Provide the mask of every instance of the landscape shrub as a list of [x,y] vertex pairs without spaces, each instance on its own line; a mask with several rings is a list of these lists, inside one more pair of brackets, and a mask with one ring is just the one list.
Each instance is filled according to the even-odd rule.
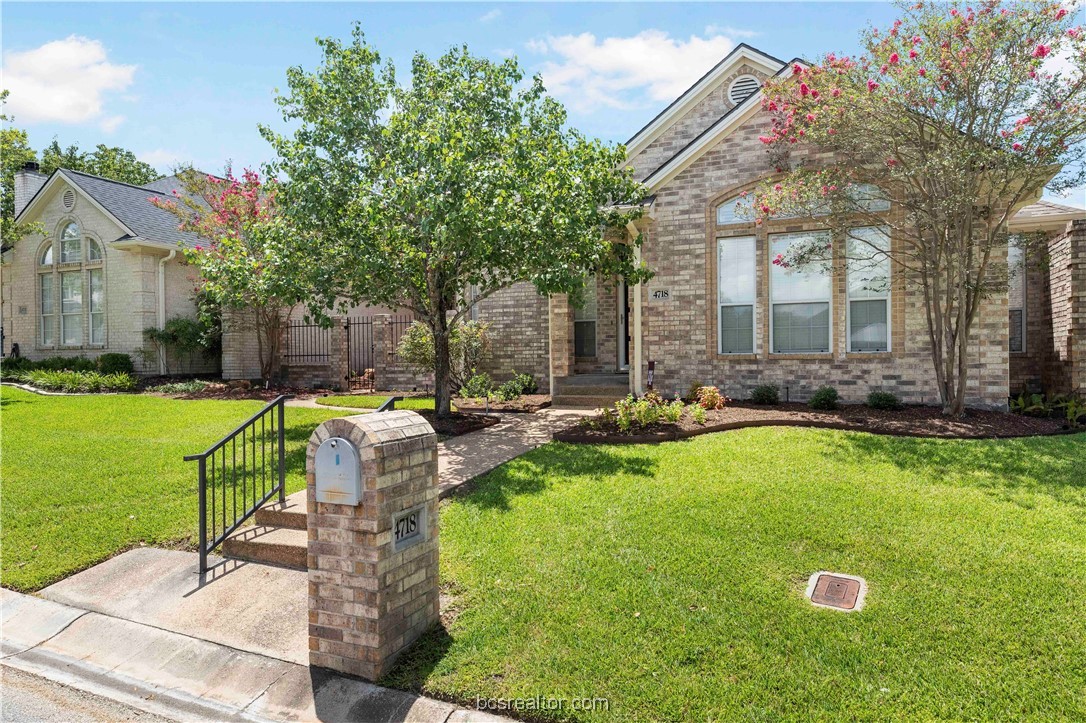
[[81,392],[88,393],[101,392],[130,391],[136,387],[135,377],[125,373],[104,374],[94,371],[57,371],[45,369],[35,369],[19,373],[19,379],[35,387],[51,391],[59,391],[72,393]]
[[194,379],[186,381],[167,383],[148,388],[147,391],[156,393],[167,394],[183,394],[200,392],[209,386],[208,382],[201,380]]
[[832,386],[826,385],[817,389],[808,402],[808,406],[813,409],[820,410],[832,410],[837,409],[838,405],[839,397],[837,390]]
[[537,382],[531,374],[525,373],[517,374],[514,370],[514,376],[513,380],[519,387],[521,394],[536,394],[539,388]]
[[681,399],[677,398],[674,401],[662,407],[662,415],[667,422],[674,424],[678,423],[680,420],[686,405]]
[[892,393],[883,391],[872,391],[868,396],[866,402],[867,406],[873,409],[886,410],[897,410],[902,409],[903,405],[900,399]]
[[472,375],[459,390],[459,395],[463,398],[482,399],[488,397],[493,389],[493,382],[488,373],[478,373]]
[[103,374],[110,374],[121,373],[132,374],[134,371],[134,366],[132,358],[128,354],[120,353],[107,353],[100,355],[97,359],[97,370]]
[[[468,374],[484,364],[491,354],[491,345],[488,333],[489,324],[468,321],[455,324],[449,330],[450,380],[454,389],[458,385],[465,386]],[[417,373],[435,372],[435,351],[432,333],[429,327],[421,321],[415,321],[407,329],[401,338],[396,351],[398,357]]]
[[706,425],[706,412],[704,408],[699,405],[692,405],[691,407],[693,420],[700,425]]
[[687,395],[683,398],[690,402],[695,402],[698,390],[705,385],[701,380],[694,380],[688,388]]
[[494,393],[494,397],[499,401],[513,401],[521,396],[520,385],[514,380],[508,380],[497,387]]
[[92,372],[97,370],[96,362],[83,355],[73,357],[56,356],[43,359],[34,363],[32,369],[50,371]]
[[709,410],[716,410],[723,409],[730,399],[722,395],[717,387],[713,386],[703,386],[697,390],[695,397],[696,403],[704,409]]
[[779,403],[779,386],[766,384],[757,386],[752,390],[751,397],[751,401],[756,404],[773,405]]
[[0,359],[0,378],[8,379],[9,378],[15,378],[20,372],[27,371],[34,368],[34,362],[25,357],[8,357]]

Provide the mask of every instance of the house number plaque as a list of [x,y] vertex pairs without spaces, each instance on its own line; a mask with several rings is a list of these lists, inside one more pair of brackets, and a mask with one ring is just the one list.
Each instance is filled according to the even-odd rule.
[[420,505],[393,515],[393,551],[398,552],[426,539],[426,508]]
[[666,288],[659,288],[661,289],[656,289],[651,292],[651,299],[658,301],[665,301],[670,299],[670,289]]

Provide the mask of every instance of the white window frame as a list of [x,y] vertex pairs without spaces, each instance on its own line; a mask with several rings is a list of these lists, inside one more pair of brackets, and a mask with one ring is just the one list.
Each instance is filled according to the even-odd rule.
[[[717,349],[717,354],[727,356],[756,354],[758,350],[757,343],[757,323],[758,319],[757,306],[757,284],[758,272],[757,249],[757,237],[754,235],[744,236],[718,237],[717,242],[717,268],[716,291],[717,298],[716,331],[718,344]],[[720,302],[721,284],[721,269],[720,262],[722,245],[728,242],[741,242],[750,242],[753,248],[753,253],[750,271],[752,276],[753,290],[753,297],[748,301]],[[727,307],[747,307],[751,307],[751,346],[750,351],[725,351],[723,347],[723,335],[722,331],[723,309]]]
[[[101,349],[107,347],[108,329],[107,299],[104,260],[105,250],[101,242],[84,234],[78,222],[68,218],[59,223],[55,239],[44,243],[39,249],[37,272],[38,282],[36,298],[38,325],[37,347],[43,349]],[[80,287],[80,308],[78,312],[63,312],[64,277],[78,274]],[[80,261],[63,261],[63,236],[73,225],[80,238]],[[64,338],[65,320],[79,316],[79,343],[66,343]],[[46,276],[50,279],[53,314],[43,314],[43,280]],[[91,278],[96,271],[100,276],[102,301],[99,306],[93,306]],[[101,338],[94,334],[94,317],[101,317]],[[99,258],[90,258],[91,248],[97,248]],[[51,329],[52,341],[46,339],[46,328]],[[48,254],[50,263],[44,263]]]
[[[585,289],[591,288],[594,300],[595,314],[592,318],[578,318],[578,312],[582,311],[581,307],[574,309],[574,352],[575,358],[588,359],[597,358],[599,353],[598,324],[598,316],[599,312],[598,308],[599,298],[596,279],[594,276],[588,278],[584,283]],[[594,329],[593,340],[593,353],[590,355],[578,355],[576,352],[576,330],[578,324],[587,324],[592,323]]]
[[[893,332],[892,311],[893,281],[893,267],[888,258],[888,275],[886,294],[881,299],[886,305],[886,323],[887,333],[885,350],[872,351],[864,350],[855,350],[852,346],[852,335],[851,318],[853,298],[849,281],[850,268],[848,259],[846,259],[845,269],[846,311],[846,347],[849,354],[881,354],[893,352],[892,341]],[[882,232],[886,239],[888,247],[892,244],[888,227],[880,226],[854,228],[854,232],[872,229]],[[866,297],[854,299],[856,301],[878,301],[881,297]],[[854,240],[850,235],[846,240],[846,256],[849,256],[848,247]],[[862,240],[855,240],[856,243],[864,244]]]
[[[768,312],[768,321],[770,334],[769,345],[769,354],[773,356],[812,355],[832,355],[834,339],[834,319],[833,296],[834,273],[832,267],[829,273],[829,293],[827,299],[802,299],[777,302],[773,301],[773,275],[771,266],[769,275]],[[828,324],[827,347],[825,351],[775,351],[775,337],[774,310],[777,305],[823,304],[827,305]],[[787,233],[771,233],[767,235],[767,258],[771,264],[773,253],[773,241],[775,237],[819,235],[824,235],[829,242],[832,237],[827,229],[819,229],[810,231]]]
[[[50,272],[38,274],[37,303],[38,307],[39,329],[38,341],[41,348],[55,348],[57,344],[58,325],[57,292],[54,273]],[[50,287],[48,292],[52,302],[52,313],[44,314],[44,300],[46,296],[44,287],[47,278]],[[47,328],[51,333],[51,339],[46,339],[46,333]]]
[[[1009,239],[1008,248],[1008,270],[1010,274],[1016,271],[1021,274],[1021,306],[1016,307],[1010,305],[1010,295],[1008,287],[1008,353],[1021,354],[1026,353],[1027,347],[1027,284],[1028,278],[1026,266],[1026,257],[1024,249],[1019,245],[1020,241],[1017,236],[1013,236]],[[1010,312],[1016,310],[1021,313],[1021,348],[1016,350],[1010,347]],[[1012,262],[1011,257],[1013,251],[1020,257],[1015,265],[1017,269],[1012,268]]]

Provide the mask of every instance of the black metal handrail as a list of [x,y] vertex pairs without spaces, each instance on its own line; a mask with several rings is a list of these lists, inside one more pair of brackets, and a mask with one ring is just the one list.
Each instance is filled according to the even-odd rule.
[[[291,395],[281,395],[202,453],[184,456],[184,461],[198,461],[199,531],[200,573],[207,572],[207,555],[235,531],[264,504],[277,494],[280,502],[285,502],[285,435],[284,430],[285,402]],[[238,464],[238,441],[240,437],[241,465]],[[238,511],[239,490],[241,497],[241,515]],[[273,484],[268,487],[269,475]]]
[[395,411],[395,403],[404,399],[400,396],[391,396],[375,410],[376,412]]

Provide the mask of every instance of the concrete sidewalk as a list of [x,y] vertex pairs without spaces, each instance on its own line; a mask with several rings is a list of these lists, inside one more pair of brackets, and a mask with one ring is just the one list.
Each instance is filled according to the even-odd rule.
[[158,715],[178,720],[496,721],[494,716],[308,667],[307,658],[306,573],[243,563],[218,561],[209,581],[198,574],[194,553],[148,548],[130,551],[42,591],[43,598],[0,590],[1,665],[21,671]]

